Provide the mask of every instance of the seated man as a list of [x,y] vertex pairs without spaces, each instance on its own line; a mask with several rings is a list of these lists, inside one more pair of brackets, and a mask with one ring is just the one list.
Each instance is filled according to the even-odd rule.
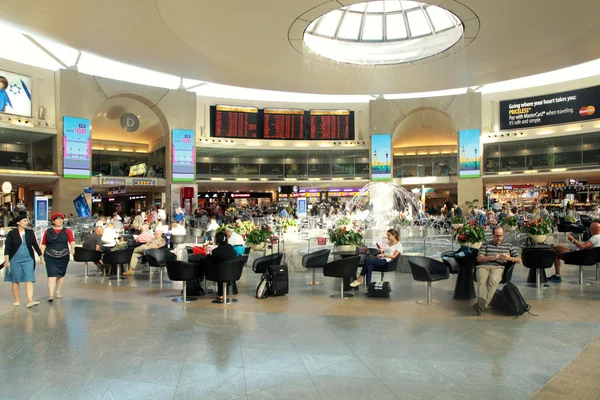
[[555,268],[555,274],[548,278],[548,281],[555,282],[562,282],[562,278],[560,272],[560,265],[565,253],[572,251],[582,250],[594,247],[600,247],[600,223],[595,222],[590,225],[589,232],[590,230],[590,236],[589,240],[583,243],[577,240],[571,235],[568,236],[568,240],[575,245],[578,249],[572,249],[566,246],[559,245],[553,246],[556,253],[554,264]]
[[139,246],[134,249],[130,263],[130,269],[126,272],[123,273],[123,275],[128,276],[134,275],[134,272],[140,257],[145,254],[146,249],[157,249],[166,246],[166,241],[163,237],[162,231],[156,231],[154,234],[154,239],[149,241],[143,245]]
[[145,223],[141,226],[141,231],[140,235],[136,238],[136,242],[140,244],[144,244],[154,239],[155,236],[149,231],[149,224]]
[[479,250],[477,261],[476,273],[478,284],[478,295],[477,302],[472,306],[478,316],[488,308],[491,301],[502,278],[505,266],[510,262],[517,263],[521,263],[521,258],[517,252],[517,248],[508,243],[502,243],[504,238],[504,232],[503,227],[499,226],[493,229],[492,237],[492,241],[484,244]]
[[[103,252],[107,250],[102,247],[102,236],[104,232],[104,228],[101,226],[97,226],[93,232],[82,242],[82,247],[91,250],[99,251]],[[105,266],[99,261],[93,261],[99,270],[104,270]]]
[[226,228],[226,233],[227,243],[233,247],[236,253],[236,255],[240,256],[244,254],[245,242],[242,236],[234,231],[232,228]]

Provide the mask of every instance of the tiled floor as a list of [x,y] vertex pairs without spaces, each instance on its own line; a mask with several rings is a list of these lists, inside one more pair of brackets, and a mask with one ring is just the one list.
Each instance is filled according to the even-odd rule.
[[[71,262],[63,299],[31,309],[13,307],[9,284],[0,282],[0,399],[394,399],[528,399],[600,335],[600,284],[582,287],[565,283],[575,276],[575,268],[567,267],[565,281],[541,292],[524,286],[526,270],[519,266],[513,279],[538,316],[526,315],[516,319],[495,314],[475,316],[469,302],[452,300],[451,292],[456,277],[434,284],[434,298],[445,301],[440,306],[420,306],[414,301],[425,296],[425,286],[404,273],[386,277],[394,287],[391,299],[368,299],[361,293],[348,300],[332,299],[327,296],[336,292],[335,280],[324,278],[326,285],[314,288],[303,285],[310,275],[298,273],[291,275],[289,296],[259,300],[251,297],[258,279],[250,270],[240,284],[239,302],[225,307],[212,304],[208,296],[184,306],[172,302],[165,296],[177,294],[181,286],[166,284],[162,290],[142,272],[117,284],[102,278],[81,279],[82,265]],[[46,278],[39,269],[35,297],[44,301]]]

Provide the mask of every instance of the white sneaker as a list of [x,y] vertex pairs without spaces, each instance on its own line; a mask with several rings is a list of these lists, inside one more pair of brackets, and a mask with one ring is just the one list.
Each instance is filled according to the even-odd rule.
[[16,306],[20,306],[20,302],[18,301],[16,302],[14,302],[13,305]]
[[354,280],[351,284],[350,282],[350,287],[357,287],[362,283],[357,280]]
[[38,301],[32,301],[34,302],[27,303],[26,307],[29,308],[39,305],[41,303]]

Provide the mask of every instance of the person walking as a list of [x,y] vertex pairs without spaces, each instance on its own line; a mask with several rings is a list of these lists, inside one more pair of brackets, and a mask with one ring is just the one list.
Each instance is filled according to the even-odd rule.
[[53,227],[47,229],[44,234],[41,245],[41,251],[46,265],[48,280],[48,289],[49,293],[48,302],[53,302],[55,293],[57,299],[62,299],[62,288],[64,283],[64,279],[71,254],[74,254],[75,241],[73,233],[70,229],[63,227],[65,217],[63,213],[55,212],[51,217]]
[[[4,264],[6,269],[5,282],[12,282],[12,290],[14,297],[14,306],[20,306],[20,283],[25,283],[26,294],[27,298],[27,308],[39,305],[39,301],[33,301],[33,293],[35,278],[35,266],[34,251],[41,256],[42,252],[38,244],[35,234],[32,230],[26,229],[29,222],[27,216],[20,215],[15,220],[17,228],[9,232],[6,238],[4,252]],[[41,257],[41,264],[44,265],[44,261]]]

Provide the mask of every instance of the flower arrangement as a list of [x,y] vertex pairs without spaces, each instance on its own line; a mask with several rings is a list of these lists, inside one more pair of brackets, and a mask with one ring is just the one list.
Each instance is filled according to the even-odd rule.
[[477,225],[474,220],[472,220],[457,229],[454,234],[454,238],[460,242],[466,243],[470,243],[485,242],[485,229],[482,227]]
[[257,245],[263,243],[268,242],[271,236],[271,232],[268,226],[264,226],[260,228],[256,227],[250,231],[249,231],[245,238],[246,244],[253,245]]
[[349,217],[343,216],[336,222],[336,226],[339,227],[346,226],[351,224],[351,221]]
[[408,227],[410,224],[410,222],[403,213],[401,213],[394,219],[395,223],[401,227]]
[[235,232],[243,236],[244,240],[250,231],[257,229],[257,226],[251,221],[238,221],[236,225],[233,228]]
[[550,235],[553,231],[553,225],[550,219],[544,218],[539,218],[523,223],[519,230],[520,232],[529,234],[530,235]]
[[352,245],[357,246],[363,244],[363,236],[359,229],[349,229],[345,227],[340,227],[332,230],[329,234],[329,240],[337,246]]
[[514,216],[510,217],[505,217],[502,221],[502,226],[507,227],[515,228],[518,226],[518,222],[516,217]]
[[466,222],[466,220],[464,216],[460,215],[455,215],[451,217],[451,223],[454,224],[465,224]]

